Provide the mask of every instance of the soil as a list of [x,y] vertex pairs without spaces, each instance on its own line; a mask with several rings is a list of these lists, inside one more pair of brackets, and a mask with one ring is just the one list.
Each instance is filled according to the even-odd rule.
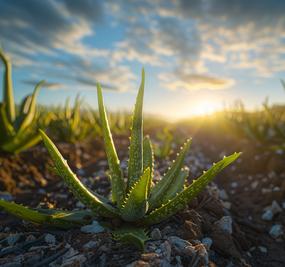
[[[277,237],[269,233],[274,225],[285,226],[285,175],[284,154],[265,151],[261,146],[250,141],[212,135],[200,132],[194,135],[191,152],[185,162],[190,168],[189,182],[210,166],[211,162],[219,160],[222,156],[237,151],[244,152],[239,160],[220,174],[184,211],[161,223],[150,228],[151,239],[147,243],[143,252],[133,247],[113,240],[110,233],[87,234],[77,229],[66,231],[49,229],[23,222],[3,212],[0,212],[0,266],[171,266],[267,266],[280,267],[285,265],[285,237],[284,232]],[[75,199],[52,169],[52,163],[44,147],[40,145],[16,156],[4,154],[0,154],[0,196],[33,207],[53,207],[65,209],[83,208],[82,204]],[[107,168],[103,144],[98,139],[74,145],[59,143],[58,147],[80,179],[91,189],[107,197],[110,192],[110,184],[105,172]],[[115,140],[122,166],[126,166],[128,138],[120,135]],[[269,220],[262,219],[266,207],[271,206],[274,201],[282,208]],[[158,160],[155,167],[162,174],[175,155],[173,152],[168,159]]]

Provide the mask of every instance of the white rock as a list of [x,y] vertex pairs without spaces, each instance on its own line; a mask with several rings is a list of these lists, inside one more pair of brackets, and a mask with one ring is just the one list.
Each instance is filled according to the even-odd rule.
[[197,254],[194,246],[192,246],[192,244],[186,240],[180,238],[176,236],[170,236],[168,239],[168,240],[170,243],[179,254],[185,254],[192,257]]
[[281,234],[282,236],[284,232],[283,231],[283,226],[279,224],[276,224],[272,226],[269,232],[270,236],[274,238],[277,238],[281,236]]
[[278,214],[278,213],[282,212],[282,209],[278,203],[274,200],[271,205],[270,207],[266,208],[264,214],[262,215],[262,219],[267,221],[271,221],[274,215]]
[[274,215],[273,214],[272,210],[270,209],[266,210],[262,215],[262,219],[266,221],[271,221]]
[[219,191],[219,197],[223,200],[228,200],[228,195],[224,189],[220,190]]
[[252,189],[256,189],[257,185],[258,187],[259,182],[257,181],[253,181],[255,182],[251,183],[251,187]]
[[83,226],[81,227],[81,231],[85,233],[100,233],[105,231],[105,229],[95,220],[91,223],[93,224]]
[[263,253],[267,253],[267,248],[263,246],[260,246],[258,247],[261,252]]
[[151,238],[155,240],[160,240],[162,237],[160,230],[158,228],[154,228],[151,233]]
[[231,203],[228,201],[222,201],[222,203],[223,207],[229,210],[231,209]]
[[88,243],[84,244],[83,248],[88,249],[92,249],[96,247],[97,247],[97,242],[95,241],[91,241],[93,240],[89,241]]
[[213,240],[211,238],[207,237],[206,237],[201,240],[202,244],[204,244],[207,249],[209,250],[213,243]]
[[12,246],[19,240],[21,235],[19,234],[13,234],[9,236],[8,236],[6,240],[9,246]]
[[223,216],[220,220],[216,221],[215,224],[216,225],[222,230],[227,233],[232,234],[232,220],[231,216]]
[[232,188],[237,188],[238,187],[238,183],[236,182],[232,182],[231,185]]
[[44,240],[45,238],[45,242],[49,244],[54,245],[56,243],[56,239],[54,235],[50,234],[46,234]]
[[278,213],[282,212],[282,209],[278,203],[279,202],[276,202],[275,200],[272,202],[271,209],[274,215],[278,214]]

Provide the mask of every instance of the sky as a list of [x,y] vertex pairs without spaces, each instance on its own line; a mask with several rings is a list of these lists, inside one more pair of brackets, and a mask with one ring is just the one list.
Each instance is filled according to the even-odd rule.
[[268,96],[270,103],[284,103],[285,95],[279,80],[285,78],[285,1],[281,0],[147,0],[107,0],[103,1],[89,0],[0,0],[0,44],[12,59],[15,96],[17,102],[33,90],[34,85],[39,81],[45,79],[46,83],[38,98],[39,103],[49,105],[62,105],[67,97],[75,98],[77,94],[81,95],[89,106],[97,108],[96,83],[100,82],[104,90],[105,101],[109,110],[132,110],[140,81],[141,69],[145,68],[146,76],[145,99],[144,109],[146,113],[159,115],[172,120],[186,117],[232,105],[236,99],[241,99],[247,108],[257,108]]

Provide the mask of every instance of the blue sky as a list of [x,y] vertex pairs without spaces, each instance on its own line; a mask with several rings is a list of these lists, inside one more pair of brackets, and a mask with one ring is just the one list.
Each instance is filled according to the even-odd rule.
[[135,1],[47,0],[43,1],[31,0],[0,0],[0,43],[12,59],[14,70],[15,93],[17,101],[33,90],[33,85],[44,78],[47,82],[39,97],[39,102],[45,104],[62,104],[68,96],[74,98],[79,92],[90,105],[96,108],[96,81],[100,82],[105,90],[106,102],[110,110],[132,110],[135,97],[139,84],[141,68],[145,67],[146,77],[145,111],[174,119],[194,115],[205,106],[216,108],[231,104],[237,99],[241,99],[249,109],[258,107],[268,95],[270,102],[284,102],[285,96],[280,84],[280,79],[285,78],[285,1],[249,0],[197,0],[189,1],[185,0],[165,1],[161,0]]

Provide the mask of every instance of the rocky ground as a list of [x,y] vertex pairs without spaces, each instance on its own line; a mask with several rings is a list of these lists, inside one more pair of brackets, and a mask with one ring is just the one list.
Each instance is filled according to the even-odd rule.
[[[224,139],[220,141],[201,137],[194,137],[193,147],[187,159],[186,165],[190,167],[191,174],[188,181],[196,177],[214,161],[218,161],[223,155],[236,151],[244,151],[242,157],[233,165],[217,177],[215,181],[189,205],[187,209],[168,220],[149,229],[150,240],[146,244],[145,251],[141,251],[131,246],[114,241],[109,233],[95,220],[90,226],[67,231],[61,231],[54,229],[47,229],[23,222],[5,213],[0,213],[0,266],[161,266],[273,266],[285,266],[285,169],[281,152],[266,152],[250,142]],[[50,159],[42,145],[16,156],[0,155],[0,197],[34,207],[52,207],[68,209],[80,209],[85,208],[67,190],[60,179],[52,172]],[[103,146],[98,140],[77,145],[59,144],[60,149],[80,178],[90,189],[107,196],[111,190],[105,172],[107,168]],[[128,138],[116,138],[119,155],[122,160],[122,167],[126,166]],[[159,160],[156,165],[156,178],[166,169],[173,156],[166,160]]]

